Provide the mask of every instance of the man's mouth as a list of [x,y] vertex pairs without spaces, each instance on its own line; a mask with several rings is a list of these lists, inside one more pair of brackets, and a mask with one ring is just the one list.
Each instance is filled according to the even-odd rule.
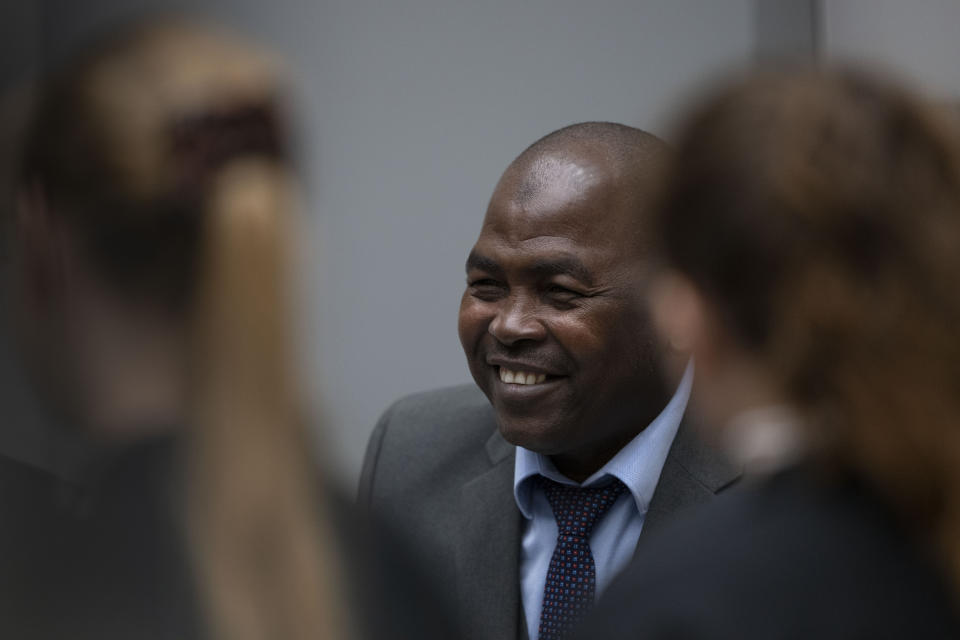
[[543,373],[537,373],[519,370],[515,371],[499,366],[499,376],[501,381],[507,384],[524,385],[532,385],[541,384],[546,381],[547,375]]

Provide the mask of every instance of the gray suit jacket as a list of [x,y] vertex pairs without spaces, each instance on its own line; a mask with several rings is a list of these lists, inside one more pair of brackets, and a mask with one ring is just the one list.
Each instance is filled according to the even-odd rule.
[[[519,569],[522,517],[513,497],[515,447],[500,437],[492,407],[479,389],[471,384],[410,395],[391,406],[380,420],[370,440],[360,482],[359,502],[387,519],[418,548],[444,590],[455,597],[466,637],[479,640],[507,640],[526,637],[519,585]],[[705,501],[737,479],[738,474],[716,454],[698,443],[685,419],[672,446],[645,519],[644,532],[658,526],[665,516]]]

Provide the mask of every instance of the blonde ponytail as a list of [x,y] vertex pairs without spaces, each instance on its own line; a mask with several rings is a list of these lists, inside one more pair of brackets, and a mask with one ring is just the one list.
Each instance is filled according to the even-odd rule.
[[323,515],[323,495],[311,462],[310,447],[298,402],[288,335],[288,248],[293,224],[288,181],[284,168],[266,159],[236,159],[224,167],[210,182],[196,311],[193,421],[187,466],[187,526],[202,599],[214,638],[240,640],[346,638],[344,609],[341,605],[334,542]]

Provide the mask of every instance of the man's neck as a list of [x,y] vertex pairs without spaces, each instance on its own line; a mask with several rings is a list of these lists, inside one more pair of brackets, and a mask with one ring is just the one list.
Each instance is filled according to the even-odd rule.
[[581,452],[566,454],[557,454],[549,457],[559,472],[568,478],[578,483],[582,483],[599,470],[636,436],[640,432],[630,434],[617,443],[596,450],[585,455]]
[[687,365],[682,368],[676,366],[670,370],[680,373],[671,373],[668,380],[660,379],[657,390],[648,394],[650,400],[645,409],[623,423],[623,427],[614,431],[615,435],[591,447],[549,456],[558,471],[577,483],[583,482],[602,468],[637,436],[656,420],[659,415],[666,409],[679,388]]

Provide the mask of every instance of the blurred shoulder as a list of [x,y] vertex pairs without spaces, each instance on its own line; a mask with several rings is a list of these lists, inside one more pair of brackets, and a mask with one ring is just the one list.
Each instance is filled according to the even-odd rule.
[[791,470],[761,483],[739,487],[642,539],[635,561],[611,587],[594,620],[606,637],[734,638],[739,637],[797,638],[810,637],[952,637],[958,630],[944,583],[935,568],[879,502],[857,485],[827,482],[807,471]]
[[363,640],[391,639],[444,640],[461,637],[457,625],[450,593],[441,589],[429,571],[429,567],[416,554],[416,549],[389,522],[373,513],[355,510],[342,492],[330,491],[327,496],[327,505],[345,580],[343,593],[347,596],[347,607],[355,629]]
[[0,490],[22,489],[25,484],[29,486],[54,487],[62,482],[56,475],[49,471],[0,452]]
[[0,511],[6,515],[5,520],[16,520],[20,517],[13,515],[19,510],[26,510],[30,512],[38,512],[44,508],[58,505],[60,501],[76,493],[80,489],[76,485],[63,479],[49,471],[12,457],[0,453]]

